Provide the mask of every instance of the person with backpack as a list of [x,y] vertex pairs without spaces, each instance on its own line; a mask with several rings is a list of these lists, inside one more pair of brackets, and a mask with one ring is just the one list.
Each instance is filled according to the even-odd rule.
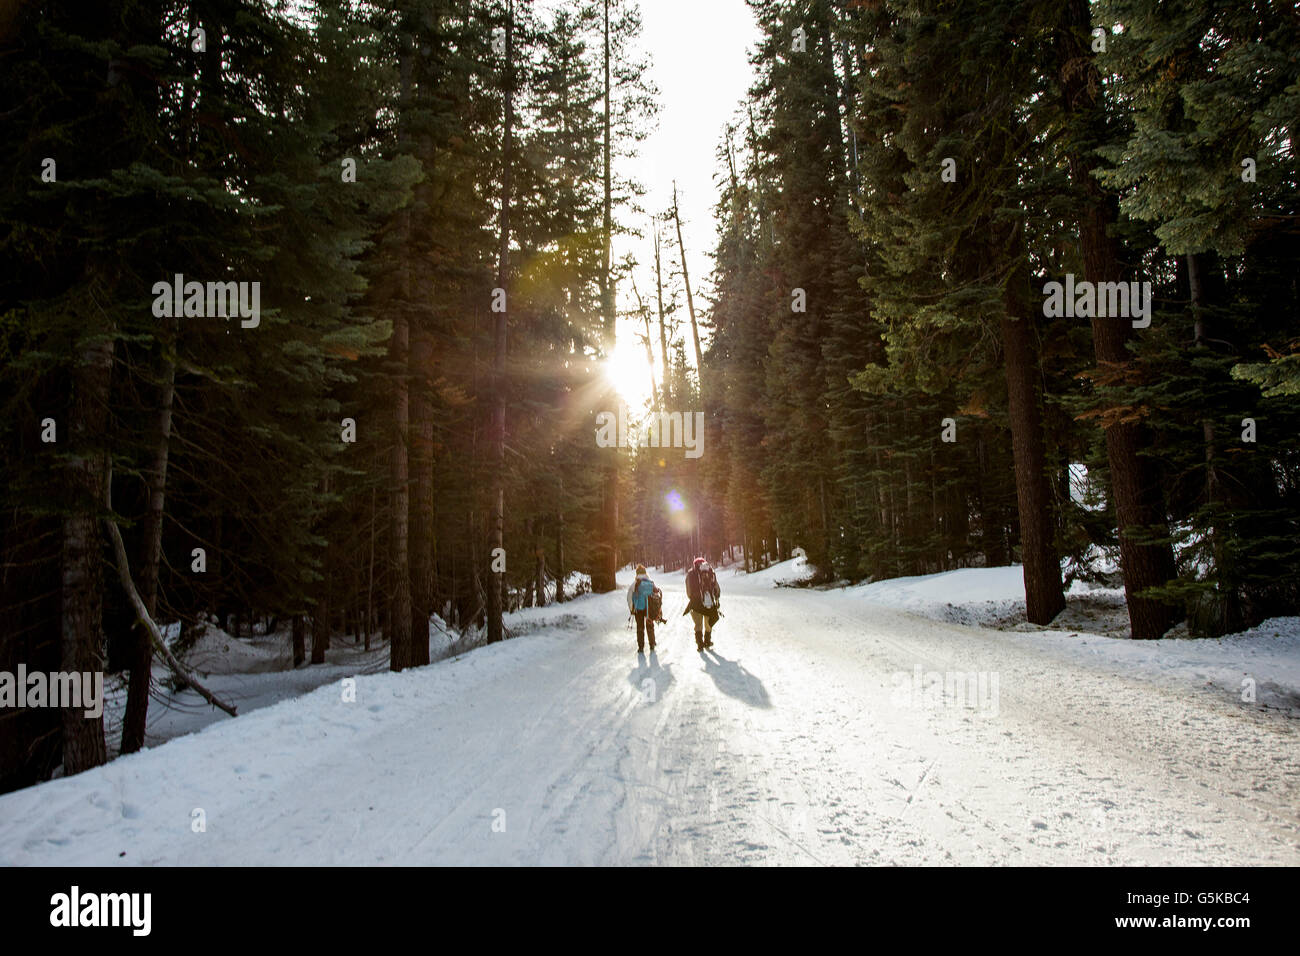
[[709,567],[704,557],[697,557],[686,574],[686,588],[688,600],[687,610],[691,613],[694,624],[694,632],[698,652],[712,646],[712,628],[719,615],[720,589],[713,569]]
[[636,576],[627,593],[629,611],[635,616],[636,624],[638,653],[644,653],[645,639],[648,635],[650,652],[655,650],[655,632],[654,628],[656,615],[651,613],[652,599],[659,590],[650,578],[644,565],[637,565]]

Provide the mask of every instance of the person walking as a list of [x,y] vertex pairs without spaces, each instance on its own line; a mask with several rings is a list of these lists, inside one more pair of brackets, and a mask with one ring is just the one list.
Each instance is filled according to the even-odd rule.
[[687,608],[691,614],[694,625],[694,633],[698,651],[702,651],[707,647],[712,647],[712,627],[719,615],[720,588],[713,570],[702,556],[694,559],[693,566],[686,574]]
[[636,569],[636,577],[627,592],[628,610],[635,616],[636,624],[638,654],[644,652],[645,639],[648,635],[650,652],[655,650],[654,616],[650,614],[650,599],[657,587],[649,577],[645,565],[638,565]]

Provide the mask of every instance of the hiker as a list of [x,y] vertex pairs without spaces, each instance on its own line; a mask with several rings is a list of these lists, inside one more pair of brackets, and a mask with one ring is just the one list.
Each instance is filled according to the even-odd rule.
[[686,572],[687,608],[691,614],[694,624],[694,633],[698,652],[712,646],[712,626],[717,621],[719,614],[720,589],[713,569],[708,566],[704,557],[695,557],[692,568]]
[[627,593],[629,611],[635,615],[638,653],[644,653],[645,639],[648,633],[649,647],[652,653],[655,649],[654,615],[650,613],[651,597],[657,589],[654,583],[648,576],[645,565],[637,565],[636,576]]

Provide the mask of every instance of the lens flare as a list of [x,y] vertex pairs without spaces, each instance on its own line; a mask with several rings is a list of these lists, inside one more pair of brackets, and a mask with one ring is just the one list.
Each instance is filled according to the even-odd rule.
[[677,534],[686,534],[690,533],[695,523],[695,518],[686,500],[678,490],[674,489],[665,494],[665,502],[667,509],[666,517],[670,528]]

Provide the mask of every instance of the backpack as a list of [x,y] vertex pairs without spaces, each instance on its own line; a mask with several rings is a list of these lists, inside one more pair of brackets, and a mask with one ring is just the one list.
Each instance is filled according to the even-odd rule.
[[718,581],[711,567],[705,566],[696,571],[692,568],[689,573],[695,575],[695,581],[699,588],[699,602],[707,612],[714,609],[718,604],[718,598],[714,598],[714,592],[718,585]]
[[[652,597],[654,591],[658,590],[649,578],[645,578],[638,581],[633,596],[633,605],[636,610],[640,611],[647,610],[648,599]],[[650,591],[645,590],[646,585],[650,586]]]
[[668,623],[662,616],[662,599],[663,595],[661,589],[655,587],[650,596],[648,602],[648,612],[647,616],[652,620],[658,623]]

